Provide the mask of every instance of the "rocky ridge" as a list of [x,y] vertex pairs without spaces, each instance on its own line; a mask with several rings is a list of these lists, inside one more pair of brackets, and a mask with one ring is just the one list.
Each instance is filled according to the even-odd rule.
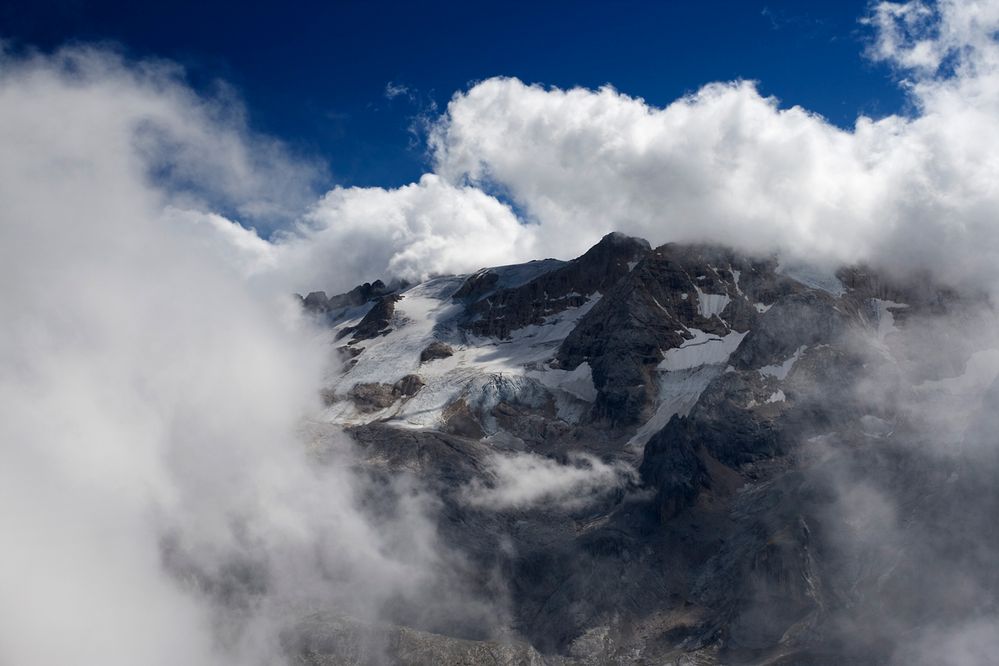
[[[432,280],[386,293],[362,286],[345,295],[304,301],[349,348],[349,362],[326,390],[326,422],[349,430],[372,474],[412,474],[441,498],[440,534],[485,577],[500,576],[511,619],[502,636],[485,637],[460,623],[422,627],[417,617],[378,629],[392,656],[363,654],[350,647],[359,629],[353,621],[318,615],[304,621],[296,647],[302,664],[423,663],[598,664],[608,663],[761,664],[884,663],[903,649],[894,630],[875,623],[879,596],[866,590],[905,584],[907,556],[861,553],[837,542],[846,519],[830,513],[839,492],[830,479],[844,466],[864,470],[857,475],[898,474],[901,447],[920,436],[905,413],[866,392],[871,377],[898,377],[899,353],[892,344],[925,316],[960,312],[975,300],[926,280],[903,282],[860,266],[801,276],[772,257],[749,257],[719,246],[668,244],[654,249],[643,241],[613,233],[573,262],[548,260]],[[578,503],[546,501],[514,506],[485,506],[468,501],[468,484],[501,484],[491,460],[529,454],[570,466],[581,451],[606,465],[635,470]],[[895,489],[917,524],[934,518],[907,481]]]

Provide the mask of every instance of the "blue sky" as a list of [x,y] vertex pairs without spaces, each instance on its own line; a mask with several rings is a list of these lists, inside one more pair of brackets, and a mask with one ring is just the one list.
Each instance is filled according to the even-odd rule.
[[[479,80],[498,75],[516,76],[527,82],[563,87],[612,85],[623,92],[660,106],[713,80],[758,79],[762,93],[778,96],[783,106],[800,105],[848,128],[860,113],[878,117],[903,109],[904,100],[887,67],[870,63],[862,54],[871,32],[858,21],[867,12],[866,2],[851,0],[800,2],[759,1],[637,2],[358,2],[143,3],[35,0],[0,5],[0,34],[19,48],[32,46],[47,50],[72,41],[110,41],[133,57],[163,57],[183,64],[195,89],[209,90],[224,80],[246,104],[251,126],[329,164],[332,184],[396,186],[416,180],[427,168],[424,148],[410,130],[416,117],[442,109],[454,93]],[[406,90],[390,100],[385,94],[389,83]]]

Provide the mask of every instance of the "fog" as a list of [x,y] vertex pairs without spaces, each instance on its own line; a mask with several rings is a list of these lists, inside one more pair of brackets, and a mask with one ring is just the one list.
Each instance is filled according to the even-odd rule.
[[[425,499],[403,480],[379,488],[380,502],[363,501],[370,480],[351,470],[352,446],[342,432],[310,426],[324,372],[334,371],[325,332],[314,329],[282,286],[249,285],[239,252],[225,252],[197,214],[156,171],[168,160],[176,172],[196,173],[224,196],[267,180],[278,162],[259,173],[260,145],[239,124],[205,111],[210,102],[194,97],[167,67],[128,64],[105,52],[72,49],[49,57],[5,58],[0,79],[0,216],[0,276],[5,287],[0,312],[0,391],[4,415],[0,422],[0,520],[6,532],[0,555],[0,662],[16,664],[248,664],[278,662],[282,628],[315,609],[333,610],[361,620],[378,620],[389,601],[396,607],[448,588],[440,573],[460,566],[437,542]],[[150,133],[170,139],[168,155],[144,139]],[[326,465],[310,458],[309,450],[324,452]],[[451,605],[463,604],[461,590],[453,588]]]

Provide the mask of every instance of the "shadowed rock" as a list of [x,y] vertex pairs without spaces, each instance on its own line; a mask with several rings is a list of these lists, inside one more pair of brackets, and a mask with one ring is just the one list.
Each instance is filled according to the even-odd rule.
[[582,256],[515,287],[492,289],[499,281],[495,273],[481,272],[471,277],[454,295],[455,300],[465,300],[467,318],[462,326],[477,335],[507,338],[515,330],[533,324],[541,324],[546,317],[583,304],[596,292],[603,293],[630,271],[633,267],[650,249],[646,241],[612,232]]
[[433,341],[422,350],[420,356],[420,364],[430,361],[447,358],[452,356],[454,352],[451,346],[445,343],[438,341]]
[[425,384],[418,375],[411,374],[405,376],[393,384],[379,383],[358,383],[349,391],[347,396],[362,413],[369,413],[378,411],[391,406],[399,399],[407,399],[416,394]]
[[396,294],[390,294],[377,299],[374,305],[356,326],[345,327],[338,332],[337,340],[350,335],[352,342],[373,338],[387,334],[390,330],[390,323],[395,310],[395,303],[402,298]]

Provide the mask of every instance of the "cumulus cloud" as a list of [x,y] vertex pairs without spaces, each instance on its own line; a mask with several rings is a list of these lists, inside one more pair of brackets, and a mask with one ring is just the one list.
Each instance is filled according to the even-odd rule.
[[621,489],[634,480],[635,474],[632,468],[622,463],[606,463],[591,454],[576,452],[570,453],[565,463],[533,453],[497,454],[488,460],[490,479],[487,484],[475,479],[463,490],[464,499],[473,505],[500,510],[514,508],[542,507],[548,510],[555,508],[566,510],[580,509],[604,497],[609,493]]
[[999,24],[999,6],[989,2],[969,2],[962,0],[942,0],[936,3],[916,1],[904,2],[880,2],[872,5],[870,16],[865,18],[865,22],[875,27],[875,38],[869,53],[875,59],[887,61],[903,69],[934,75],[949,61],[958,73],[965,76],[983,72],[983,68],[995,68],[996,46],[994,36]]
[[[753,82],[714,83],[661,109],[606,87],[599,90],[546,88],[507,78],[489,79],[454,97],[431,137],[436,172],[450,182],[475,184],[505,192],[536,226],[530,227],[543,254],[575,255],[610,228],[646,237],[653,242],[704,240],[729,243],[750,251],[778,251],[815,261],[876,261],[892,266],[917,263],[952,279],[975,272],[995,280],[997,233],[991,212],[996,206],[996,162],[992,155],[999,139],[995,118],[999,88],[995,37],[995,3],[944,2],[932,8],[917,3],[876,5],[873,9],[874,54],[910,74],[910,89],[918,112],[914,117],[858,118],[854,128],[843,130],[801,107],[782,108],[776,99],[761,96]],[[938,66],[948,58],[954,64],[949,69]]]
[[993,121],[999,108],[999,52],[994,35],[999,19],[995,3],[954,2],[874,4],[865,20],[871,29],[870,56],[892,67],[911,96],[913,116],[858,117],[852,128],[838,128],[816,113],[761,95],[753,81],[711,83],[661,109],[607,87],[596,90],[548,88],[505,77],[487,79],[454,96],[444,114],[431,123],[428,142],[434,170],[415,183],[395,189],[335,188],[276,240],[272,274],[293,289],[347,290],[360,280],[397,276],[409,279],[543,257],[572,258],[613,229],[640,236],[656,244],[671,241],[723,242],[751,252],[772,253],[819,263],[872,262],[890,269],[924,268],[947,280],[999,282],[999,235],[991,213],[997,206],[999,126]]
[[270,279],[303,291],[318,288],[347,289],[361,281],[390,277],[417,280],[436,274],[474,271],[484,266],[508,263],[520,257],[529,257],[536,250],[530,230],[522,225],[509,207],[475,187],[450,183],[433,174],[426,174],[418,182],[395,189],[371,188],[336,188],[325,195],[296,227],[276,239],[277,269],[268,274]]

